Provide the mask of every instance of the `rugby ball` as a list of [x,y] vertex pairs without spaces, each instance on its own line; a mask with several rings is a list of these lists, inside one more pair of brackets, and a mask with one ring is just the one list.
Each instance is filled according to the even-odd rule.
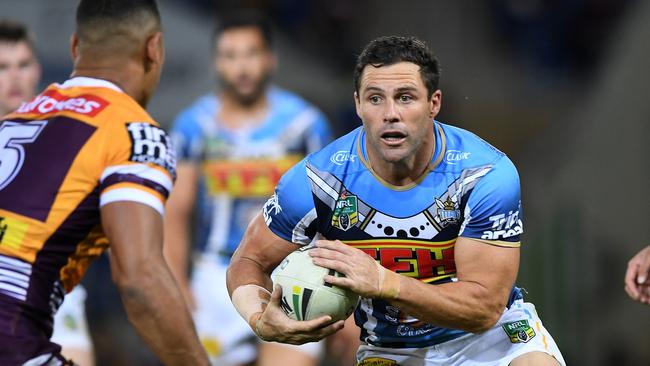
[[344,320],[355,310],[359,300],[359,296],[353,292],[324,282],[324,276],[328,274],[336,276],[344,276],[337,272],[314,264],[308,252],[314,246],[306,246],[288,255],[274,271],[273,276],[274,283],[282,287],[281,307],[289,317],[299,321],[314,319],[324,315],[330,315],[333,321]]

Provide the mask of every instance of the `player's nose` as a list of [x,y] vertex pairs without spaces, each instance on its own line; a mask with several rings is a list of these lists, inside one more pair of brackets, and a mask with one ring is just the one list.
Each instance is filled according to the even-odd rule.
[[385,106],[383,112],[384,116],[383,117],[383,121],[387,123],[390,122],[396,122],[400,121],[399,114],[395,101],[391,100],[389,100],[383,105]]

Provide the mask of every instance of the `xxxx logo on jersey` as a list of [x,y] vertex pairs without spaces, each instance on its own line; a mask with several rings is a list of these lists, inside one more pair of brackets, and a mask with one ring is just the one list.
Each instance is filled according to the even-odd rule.
[[345,241],[348,245],[360,249],[378,261],[384,267],[400,274],[418,279],[424,282],[432,282],[455,276],[456,270],[454,256],[454,250],[455,240],[440,242],[417,240],[389,239],[370,239],[372,240]]

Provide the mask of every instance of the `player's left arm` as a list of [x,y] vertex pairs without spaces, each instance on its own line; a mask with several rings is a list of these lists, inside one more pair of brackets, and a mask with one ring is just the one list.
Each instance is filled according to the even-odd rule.
[[383,267],[365,253],[336,241],[320,241],[316,244],[321,248],[310,251],[315,263],[342,272],[347,277],[336,277],[326,276],[325,280],[336,285],[347,287],[365,297],[385,299],[414,317],[435,325],[475,332],[485,331],[496,323],[506,307],[509,295],[517,275],[519,263],[519,235],[522,231],[519,216],[519,179],[512,163],[507,160],[484,177],[471,194],[465,214],[466,220],[455,244],[455,261],[457,272],[457,281],[439,285],[430,285],[409,277],[400,275]]

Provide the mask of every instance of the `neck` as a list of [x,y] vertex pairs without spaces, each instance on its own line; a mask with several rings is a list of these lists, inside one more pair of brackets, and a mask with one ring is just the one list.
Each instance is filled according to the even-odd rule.
[[435,149],[435,138],[425,139],[415,153],[401,160],[395,161],[389,161],[382,157],[379,152],[375,151],[371,144],[368,143],[366,134],[366,150],[371,168],[378,176],[388,183],[397,186],[403,186],[415,183],[426,173],[432,160]]
[[[146,103],[146,96],[142,87],[143,84],[142,73],[138,71],[134,64],[129,62],[124,62],[120,63],[112,61],[110,65],[92,62],[81,59],[76,62],[71,77],[76,77],[80,76],[101,79],[109,81],[113,83],[119,87],[128,95],[144,107]],[[119,69],[113,65],[120,65]]]
[[268,103],[265,92],[262,96],[251,104],[243,104],[229,93],[223,92],[218,95],[221,102],[221,107],[219,113],[218,119],[230,127],[236,128],[248,124],[262,122],[268,111]]

